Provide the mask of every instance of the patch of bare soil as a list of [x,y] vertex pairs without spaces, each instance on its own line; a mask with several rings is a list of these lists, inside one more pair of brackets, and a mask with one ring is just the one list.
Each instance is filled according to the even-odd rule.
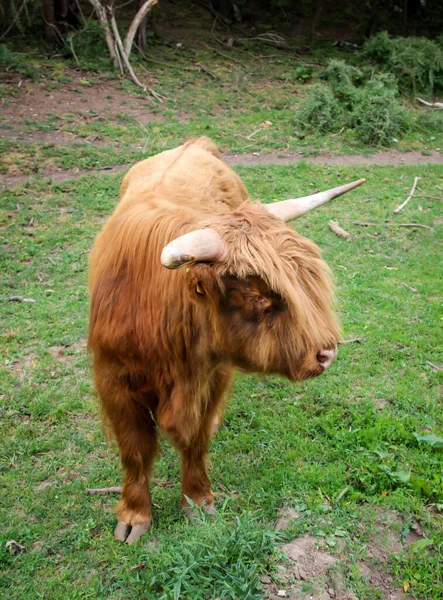
[[85,355],[87,343],[86,338],[82,338],[75,343],[58,346],[49,346],[48,349],[54,359],[60,362],[68,365],[75,361],[80,355]]
[[[308,535],[293,540],[280,548],[288,556],[288,563],[280,566],[278,572],[273,578],[266,576],[261,578],[264,588],[265,596],[268,600],[282,598],[290,600],[358,600],[353,590],[349,588],[341,571],[350,564],[344,540],[340,539],[337,550],[332,554],[325,540]],[[367,585],[387,600],[412,600],[412,596],[404,593],[403,589],[395,584],[387,569],[391,555],[403,552],[412,543],[424,537],[424,533],[419,523],[412,523],[405,537],[405,522],[401,515],[394,511],[380,511],[376,513],[370,537],[356,565],[361,576]],[[284,508],[279,514],[277,529],[284,529],[289,525],[291,520],[298,518],[297,512]]]
[[6,368],[9,373],[17,375],[20,381],[21,382],[25,381],[32,372],[35,366],[35,362],[36,358],[34,354],[27,354],[13,360],[8,364]]
[[[28,79],[20,79],[19,75],[9,73],[6,79],[5,75],[1,81],[8,84],[17,93],[16,97],[9,97],[7,104],[2,106],[2,122],[3,136],[20,137],[20,124],[25,120],[33,121],[44,120],[52,116],[62,119],[69,116],[69,121],[76,124],[82,124],[93,118],[87,114],[89,110],[99,115],[108,117],[120,113],[133,118],[142,125],[154,121],[165,120],[162,116],[151,112],[152,104],[150,100],[127,94],[124,90],[118,89],[115,82],[98,79],[96,84],[88,81],[90,74],[79,71],[70,70],[65,73],[73,81],[55,86],[53,81],[47,80],[40,82],[34,82]],[[50,137],[47,141],[57,141]]]
[[420,152],[416,151],[405,152],[403,153],[396,150],[381,151],[369,156],[353,155],[343,155],[337,156],[328,154],[324,154],[312,157],[303,157],[302,153],[290,154],[265,154],[257,153],[226,155],[222,158],[231,166],[240,165],[247,165],[277,164],[286,165],[295,163],[303,160],[310,164],[324,164],[341,166],[360,165],[392,165],[396,166],[407,165],[424,164],[428,163],[435,164],[443,164],[443,155],[434,151],[428,155],[424,155]]

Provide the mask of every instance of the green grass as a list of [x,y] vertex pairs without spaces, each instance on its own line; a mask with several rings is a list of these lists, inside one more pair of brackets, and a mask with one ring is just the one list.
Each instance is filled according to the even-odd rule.
[[[0,557],[1,564],[0,595],[10,598],[72,599],[76,598],[137,599],[262,598],[259,573],[273,572],[280,559],[272,530],[277,510],[283,505],[296,506],[301,515],[286,536],[308,533],[334,541],[338,530],[348,546],[339,563],[349,585],[361,599],[378,597],[355,573],[355,565],[366,550],[378,509],[399,511],[408,524],[418,518],[432,544],[415,553],[407,550],[393,555],[387,567],[399,588],[406,580],[414,597],[443,599],[442,549],[443,451],[417,440],[414,434],[443,436],[442,373],[431,366],[443,364],[441,272],[443,210],[441,202],[423,196],[441,196],[443,166],[336,168],[301,164],[285,167],[269,166],[237,168],[254,198],[270,199],[290,197],[361,177],[368,178],[365,186],[297,221],[297,230],[320,244],[335,276],[345,337],[365,337],[365,342],[342,345],[338,360],[324,377],[295,386],[279,378],[238,377],[223,425],[211,446],[211,477],[222,511],[216,520],[194,527],[181,515],[178,456],[165,442],[155,469],[153,484],[154,524],[151,532],[131,547],[112,541],[114,497],[86,495],[85,488],[117,485],[120,481],[120,467],[115,447],[109,445],[102,433],[84,345],[87,325],[87,258],[94,238],[116,202],[121,177],[95,173],[57,185],[36,179],[13,191],[4,191],[1,202],[2,246],[2,303],[0,423],[1,438]],[[415,197],[395,218],[391,211],[407,196],[415,176],[422,176]],[[335,236],[327,227],[332,217],[353,235],[351,244]],[[14,539],[27,549],[14,556],[5,550],[5,542]],[[428,224],[432,229],[396,227],[395,222]],[[34,299],[34,303],[3,301],[13,295]],[[367,227],[351,223],[355,221],[377,223]]]

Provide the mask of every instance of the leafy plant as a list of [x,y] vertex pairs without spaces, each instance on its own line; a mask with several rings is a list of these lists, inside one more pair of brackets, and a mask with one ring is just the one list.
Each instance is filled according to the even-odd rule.
[[394,80],[391,76],[384,74],[376,74],[359,92],[349,121],[359,137],[365,144],[389,146],[397,138],[406,132],[410,126],[411,119],[407,111],[399,102],[397,88]]
[[338,129],[342,123],[342,112],[338,101],[329,87],[324,84],[318,83],[313,85],[307,97],[301,104],[296,116],[296,120],[302,129],[315,129],[321,132],[329,132]]
[[395,77],[401,90],[411,93],[424,92],[431,95],[435,89],[443,87],[443,48],[438,43],[423,37],[391,38],[386,32],[382,32],[366,41],[362,51],[362,58],[373,62],[383,71],[392,73]]
[[204,600],[210,597],[231,599],[244,598],[250,600],[261,600],[258,566],[265,564],[277,541],[279,534],[266,529],[261,522],[258,515],[247,511],[231,520],[225,504],[222,508],[214,524],[214,519],[200,512],[198,534],[178,546],[174,544],[171,550],[172,555],[167,551],[159,555],[154,575],[149,584],[150,590],[156,600],[165,600],[183,598],[191,598],[195,600]]
[[326,77],[336,99],[346,106],[348,109],[353,107],[358,93],[356,86],[356,82],[361,82],[363,75],[361,71],[342,60],[333,59],[328,64],[326,71]]

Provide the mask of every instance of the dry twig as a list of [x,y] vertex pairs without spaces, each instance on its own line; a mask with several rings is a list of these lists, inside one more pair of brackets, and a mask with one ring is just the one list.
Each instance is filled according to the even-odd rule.
[[407,199],[393,211],[394,214],[398,214],[408,203],[413,196],[418,183],[420,177],[415,177],[413,186],[409,195]]
[[338,222],[333,220],[329,220],[329,226],[330,230],[336,234],[338,236],[348,241],[352,240],[351,239],[351,234],[339,226]]
[[443,366],[439,365],[436,365],[429,361],[426,361],[426,364],[430,365],[431,367],[434,371],[435,372],[443,371]]
[[414,287],[408,285],[404,283],[403,285],[408,289],[414,293],[418,293],[418,289]]
[[90,495],[95,495],[113,493],[118,494],[122,492],[122,487],[108,487],[106,488],[98,488],[94,489],[86,488],[86,493]]
[[343,345],[346,344],[357,343],[361,343],[366,342],[366,338],[364,337],[360,337],[362,338],[352,338],[345,340],[344,340],[339,343]]
[[400,227],[423,228],[431,230],[434,229],[430,226],[418,223],[400,223],[390,222],[386,221],[385,223],[363,222],[351,220],[350,222],[355,225],[367,227],[380,227],[384,226],[391,227]]
[[430,226],[418,223],[387,223],[387,225],[394,226],[402,227],[415,228],[422,228],[430,230],[434,229]]
[[35,303],[36,301],[35,299],[22,297],[23,296],[9,296],[11,297],[3,298],[2,300],[10,302],[20,302]]

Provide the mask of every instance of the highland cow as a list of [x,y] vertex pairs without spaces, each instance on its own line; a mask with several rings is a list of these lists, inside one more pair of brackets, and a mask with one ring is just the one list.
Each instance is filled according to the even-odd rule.
[[164,432],[181,454],[182,504],[189,514],[188,498],[211,513],[214,501],[206,466],[209,443],[221,415],[223,403],[235,367],[248,372],[279,374],[295,382],[322,374],[335,358],[340,332],[335,311],[329,270],[316,246],[285,223],[312,208],[359,185],[363,180],[307,197],[265,205],[251,201],[242,180],[221,159],[216,147],[208,138],[200,138],[136,164],[123,179],[120,202],[97,239],[90,260],[90,311],[89,348],[92,353],[95,384],[105,415],[118,442],[124,475],[121,499],[117,506],[118,522],[114,537],[130,544],[149,528],[152,519],[149,482],[157,447],[158,429]]

